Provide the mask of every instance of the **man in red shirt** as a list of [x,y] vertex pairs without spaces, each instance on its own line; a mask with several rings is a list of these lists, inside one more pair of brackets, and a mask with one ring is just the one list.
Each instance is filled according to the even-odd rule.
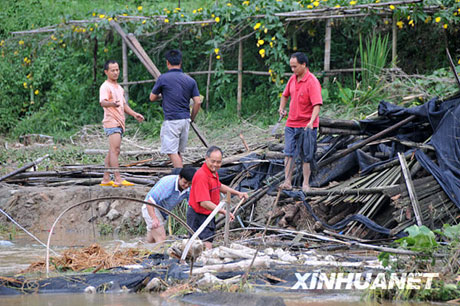
[[[240,192],[223,184],[220,182],[217,170],[220,169],[222,162],[222,152],[220,147],[212,146],[206,151],[205,162],[201,168],[197,170],[193,178],[192,183],[189,200],[189,207],[187,211],[187,224],[195,231],[198,229],[212,211],[216,208],[220,201],[220,192],[225,194],[228,192],[241,198],[248,199],[248,194],[244,192]],[[198,237],[205,242],[204,244],[207,249],[212,249],[212,243],[215,230],[215,220],[213,219]],[[222,209],[218,212],[224,215],[228,213],[231,221],[234,219],[233,214]]]
[[311,172],[310,165],[314,158],[314,154],[306,154],[305,149],[310,150],[314,150],[314,148],[306,148],[302,146],[299,137],[311,137],[310,143],[316,144],[317,127],[319,126],[319,114],[322,103],[321,86],[317,78],[308,70],[308,58],[303,52],[297,52],[291,55],[290,62],[290,66],[293,73],[289,80],[281,97],[279,112],[281,116],[285,116],[287,112],[285,108],[290,96],[289,113],[285,129],[285,181],[280,187],[286,189],[292,189],[291,181],[292,179],[293,158],[299,149],[301,156],[310,156],[308,159],[303,157],[303,180],[302,189],[304,192],[310,190],[309,181]]

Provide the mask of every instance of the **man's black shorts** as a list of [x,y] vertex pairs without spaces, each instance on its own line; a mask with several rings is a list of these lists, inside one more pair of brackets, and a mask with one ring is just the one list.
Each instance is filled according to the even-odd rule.
[[[205,214],[196,213],[193,209],[193,208],[189,206],[187,212],[186,219],[187,217],[187,223],[195,232],[202,225],[209,215],[203,215]],[[215,230],[216,229],[215,218],[213,218],[209,224],[206,227],[199,235],[198,237],[203,241],[212,242],[214,238]]]

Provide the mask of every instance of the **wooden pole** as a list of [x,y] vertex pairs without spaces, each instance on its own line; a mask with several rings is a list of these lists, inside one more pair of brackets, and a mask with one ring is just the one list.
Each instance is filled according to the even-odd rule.
[[[331,39],[331,23],[330,19],[326,19],[325,39],[325,43],[324,62],[324,71],[327,73],[330,69],[330,59]],[[326,77],[324,79],[324,85],[328,85],[327,84],[330,78]]]
[[49,153],[44,156],[39,158],[32,162],[28,163],[20,168],[12,172],[1,177],[0,176],[0,181],[2,181],[6,179],[19,173],[23,172],[29,168],[33,167],[37,165],[45,159],[49,157]]
[[320,168],[333,162],[360,148],[368,144],[373,141],[382,137],[394,130],[395,130],[400,127],[416,118],[416,115],[412,115],[394,125],[389,127],[386,129],[372,136],[353,146],[348,148],[341,152],[330,157],[330,158],[326,159],[319,163],[318,164],[318,168]]
[[212,64],[212,60],[213,54],[210,54],[209,58],[208,73],[207,78],[206,95],[206,111],[210,110],[209,109],[209,91],[211,75],[212,71],[211,72]]
[[[128,62],[127,51],[127,47],[126,43],[124,39],[122,39],[122,61],[123,77],[123,81],[125,84],[129,81],[128,78]],[[129,87],[128,85],[124,85],[125,99],[126,102],[130,101],[129,100]]]
[[98,46],[98,42],[97,38],[94,38],[93,57],[93,82],[92,91],[92,95],[94,95],[94,91],[97,85],[97,58]]
[[226,212],[225,217],[224,238],[224,244],[227,248],[229,245],[229,230],[230,216],[229,218],[230,208],[231,196],[230,192],[227,192],[226,197],[226,201],[225,208]]
[[238,78],[237,97],[237,116],[239,117],[241,116],[241,112],[242,92],[242,80],[243,60],[243,42],[241,39],[239,43],[238,62]]
[[393,15],[392,32],[392,58],[393,68],[396,68],[397,47],[397,20],[395,16],[396,15]]
[[412,206],[418,227],[419,226],[423,225],[423,223],[421,211],[417,196],[415,192],[415,190],[412,179],[411,178],[408,166],[406,162],[406,160],[403,154],[399,152],[398,154],[398,158],[400,162],[407,189]]

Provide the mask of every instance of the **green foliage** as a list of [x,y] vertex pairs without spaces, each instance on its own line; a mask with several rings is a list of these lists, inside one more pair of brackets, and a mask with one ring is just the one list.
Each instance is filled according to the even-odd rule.
[[[103,81],[102,64],[108,58],[121,59],[121,39],[111,31],[109,20],[116,19],[126,31],[136,34],[150,56],[162,72],[166,70],[163,57],[164,51],[171,48],[180,48],[184,54],[183,71],[207,70],[210,56],[214,73],[211,78],[210,91],[210,108],[211,112],[233,111],[236,98],[236,77],[223,72],[237,69],[238,39],[245,38],[243,45],[244,70],[268,71],[268,77],[244,75],[243,118],[266,112],[262,118],[275,113],[279,102],[279,94],[285,86],[289,54],[298,50],[309,54],[311,71],[322,70],[324,21],[313,21],[306,23],[288,22],[277,13],[303,10],[340,9],[376,2],[372,0],[346,1],[342,0],[316,1],[281,1],[263,0],[218,2],[209,0],[181,2],[182,8],[177,8],[178,1],[151,1],[131,0],[122,5],[112,0],[78,1],[20,0],[13,3],[5,1],[0,4],[0,50],[1,54],[0,97],[0,133],[10,133],[15,136],[27,133],[49,133],[66,137],[84,124],[99,123],[103,113],[97,102],[98,88]],[[375,35],[360,58],[366,69],[360,77],[360,84],[340,81],[342,91],[333,83],[326,88],[328,96],[324,104],[334,104],[336,98],[363,112],[366,105],[372,104],[383,96],[378,70],[382,68],[383,50],[388,56],[387,38],[379,39]],[[459,3],[445,0],[430,0],[423,3],[389,6],[404,33],[421,26],[436,29],[435,36],[442,30],[447,36],[458,20]],[[389,30],[389,21],[371,13],[378,11],[370,9],[368,18],[334,21],[333,51],[331,61],[334,68],[349,68],[353,63],[354,48],[359,42],[357,32],[368,38],[375,28],[382,35]],[[130,87],[130,104],[147,118],[141,129],[151,135],[158,134],[158,122],[162,120],[161,109],[147,100],[151,85],[138,84]],[[130,81],[151,78],[130,50],[129,76]],[[59,23],[55,32],[28,36],[10,36],[11,31],[33,29]],[[423,10],[423,5],[443,4],[440,9],[431,15]],[[195,76],[203,95],[207,82],[207,76]],[[413,44],[398,46],[398,52],[409,55],[418,52],[405,52]],[[67,23],[73,19],[88,19],[89,23],[77,24]],[[192,25],[178,25],[177,22],[199,22]],[[123,15],[140,17],[126,20]],[[425,64],[426,59],[418,62]]]
[[[457,298],[460,293],[460,284],[456,279],[460,270],[460,266],[458,259],[460,248],[460,225],[451,225],[445,224],[441,230],[436,230],[432,231],[425,226],[418,226],[414,225],[406,229],[408,236],[402,238],[395,241],[395,245],[402,249],[419,252],[419,255],[414,256],[410,259],[391,256],[389,252],[383,252],[379,254],[378,258],[382,265],[390,268],[389,273],[401,271],[406,272],[429,272],[434,270],[436,262],[434,253],[446,255],[441,258],[442,264],[437,266],[437,272],[440,272],[440,278],[433,280],[432,289],[410,290],[401,290],[397,289],[384,292],[370,291],[369,295],[375,298],[382,297],[393,299],[411,299],[422,300],[445,301]],[[443,242],[438,242],[440,236]],[[437,233],[439,237],[435,237]]]
[[100,235],[103,236],[107,236],[113,233],[113,229],[111,225],[109,224],[103,223],[99,223],[98,226],[98,230]]

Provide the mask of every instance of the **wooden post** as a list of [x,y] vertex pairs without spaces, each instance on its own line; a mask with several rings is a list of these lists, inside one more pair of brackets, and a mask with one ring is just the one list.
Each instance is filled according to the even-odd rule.
[[230,208],[231,196],[230,192],[227,192],[226,197],[226,201],[225,208],[226,212],[225,217],[224,238],[224,245],[228,247],[229,245],[229,230],[230,216],[229,218]]
[[410,175],[409,169],[404,156],[402,153],[398,153],[398,158],[400,162],[407,189],[412,206],[416,220],[416,222],[418,226],[422,226],[423,222],[422,215],[420,207],[413,183],[413,182]]
[[241,112],[242,92],[242,80],[243,60],[243,42],[240,38],[239,44],[238,63],[238,78],[237,97],[237,114],[239,118],[241,116]]
[[210,110],[209,109],[209,92],[210,82],[211,74],[212,64],[212,60],[213,54],[210,54],[209,58],[208,73],[207,78],[206,95],[206,111]]
[[397,21],[395,16],[393,14],[392,32],[392,58],[393,68],[397,67],[396,66],[397,48]]
[[94,95],[95,88],[97,87],[97,58],[98,46],[98,42],[97,38],[94,38],[93,57],[93,85],[91,90],[91,94]]
[[[127,51],[127,47],[126,43],[124,39],[122,39],[122,60],[123,78],[123,82],[126,83],[128,82],[128,62]],[[129,100],[129,87],[128,85],[124,85],[125,97],[125,101],[128,102]]]
[[[330,69],[330,59],[331,39],[331,21],[330,19],[326,19],[325,39],[325,43],[324,62],[324,72],[328,72]],[[325,77],[324,80],[324,85],[328,85],[327,84],[329,80],[329,77]]]

